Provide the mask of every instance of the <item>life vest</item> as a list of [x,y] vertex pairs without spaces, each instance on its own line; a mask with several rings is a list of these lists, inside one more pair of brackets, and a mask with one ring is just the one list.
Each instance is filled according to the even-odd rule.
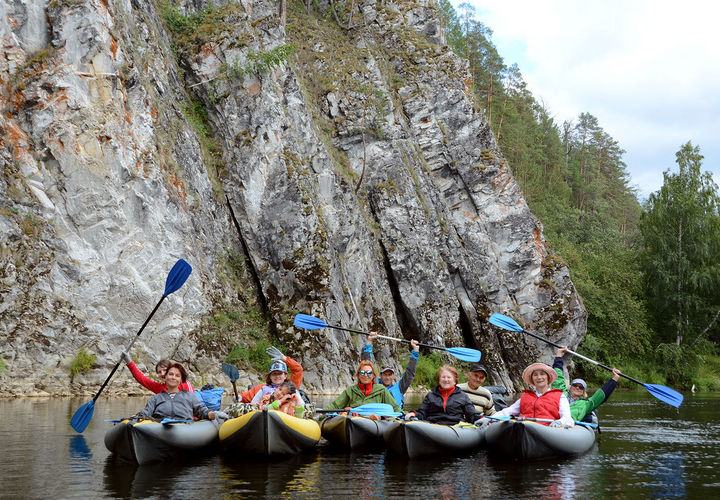
[[556,420],[560,418],[559,411],[559,402],[563,393],[558,389],[550,389],[541,396],[539,396],[533,391],[529,390],[525,390],[521,396],[520,408],[521,416],[531,418],[540,418]]

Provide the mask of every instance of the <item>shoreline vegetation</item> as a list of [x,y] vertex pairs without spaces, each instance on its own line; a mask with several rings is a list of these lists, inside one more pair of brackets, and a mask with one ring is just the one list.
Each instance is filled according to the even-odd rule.
[[[692,388],[720,391],[720,269],[716,264],[720,256],[720,195],[710,172],[703,171],[701,148],[689,141],[679,146],[674,158],[666,158],[663,187],[642,201],[631,181],[620,142],[608,134],[591,112],[581,112],[576,119],[557,123],[550,103],[541,102],[529,90],[517,63],[508,66],[492,41],[493,27],[483,24],[481,14],[466,2],[455,9],[448,0],[438,0],[448,45],[459,58],[467,60],[475,107],[484,115],[534,215],[543,223],[545,239],[552,250],[544,265],[557,261],[566,264],[588,313],[587,332],[576,351],[645,381],[688,391]],[[595,384],[608,375],[588,363],[577,362],[573,374]]]

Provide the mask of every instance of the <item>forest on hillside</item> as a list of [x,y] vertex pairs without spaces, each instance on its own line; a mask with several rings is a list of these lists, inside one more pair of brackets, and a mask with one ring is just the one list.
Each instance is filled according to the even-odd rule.
[[[701,149],[690,141],[677,147],[676,169],[664,171],[664,186],[641,203],[630,180],[619,141],[609,135],[590,112],[582,112],[575,120],[556,123],[549,108],[531,94],[517,65],[507,66],[492,41],[492,29],[480,22],[472,5],[463,2],[457,12],[448,0],[439,0],[448,44],[457,55],[468,60],[476,106],[484,113],[533,213],[543,222],[547,241],[566,262],[589,315],[587,334],[577,351],[651,383],[667,383],[683,388],[720,390],[720,317],[720,222],[718,189],[708,172],[703,172]],[[586,377],[601,381],[608,373],[588,363],[579,362],[579,369]]]

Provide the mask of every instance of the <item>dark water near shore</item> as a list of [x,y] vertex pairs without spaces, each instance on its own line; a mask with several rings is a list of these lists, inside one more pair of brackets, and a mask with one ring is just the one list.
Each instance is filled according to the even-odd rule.
[[466,457],[407,462],[382,452],[359,454],[344,453],[321,446],[311,453],[286,459],[269,460],[230,460],[220,455],[181,465],[133,466],[113,462],[103,444],[104,433],[112,425],[102,420],[133,414],[144,406],[144,398],[99,399],[92,421],[83,434],[77,434],[68,423],[74,412],[88,399],[0,400],[0,498],[205,498],[209,500],[232,498],[329,498],[353,496],[357,498],[478,498],[490,496],[504,498],[720,498],[720,394],[688,395],[679,411],[662,403],[645,392],[616,392],[601,409],[602,435],[590,453],[574,459],[528,463],[506,463],[495,460],[483,451]]

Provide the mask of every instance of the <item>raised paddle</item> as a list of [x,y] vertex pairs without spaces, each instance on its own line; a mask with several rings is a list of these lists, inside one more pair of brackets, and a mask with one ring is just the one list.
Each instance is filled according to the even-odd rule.
[[[190,265],[183,259],[179,259],[172,268],[167,276],[164,293],[162,297],[143,324],[127,348],[126,352],[130,351],[133,345],[157,310],[165,298],[172,293],[178,290],[185,282],[193,270]],[[91,401],[80,407],[74,414],[69,423],[77,432],[82,433],[89,423],[93,415],[95,402],[121,364],[121,360],[119,360]]]
[[239,403],[239,397],[238,392],[236,386],[236,382],[239,377],[239,371],[238,367],[232,364],[223,361],[222,366],[222,372],[228,376],[232,384],[234,391],[235,397],[235,401]]
[[[648,392],[661,401],[678,408],[683,402],[684,396],[678,392],[665,386],[654,384],[646,384],[621,372],[620,376],[643,386]],[[541,341],[559,348],[563,347],[549,340],[532,333],[525,330],[516,322],[507,316],[497,313],[493,313],[490,317],[488,321],[492,324],[506,330],[525,333]],[[568,349],[566,352],[586,361],[609,371],[612,371],[612,368],[588,358]]]
[[315,413],[330,413],[349,412],[356,413],[360,415],[375,415],[383,417],[396,417],[403,414],[400,412],[395,412],[391,404],[384,403],[369,403],[354,408],[344,409],[316,409]]
[[[371,335],[367,332],[341,327],[329,325],[321,320],[312,316],[301,314],[295,315],[294,326],[307,329],[331,328],[364,335]],[[474,349],[462,347],[452,347],[448,348],[419,343],[419,345],[425,347],[433,349],[442,350],[462,361],[475,362],[479,362],[481,358],[481,352]],[[378,338],[386,339],[410,344],[410,340],[396,338],[382,335],[378,335]]]
[[[498,416],[490,415],[492,416],[485,415],[484,418],[501,421],[512,421],[510,420],[520,421],[548,422],[549,423],[555,421],[551,419],[535,418],[530,417],[508,416]],[[584,426],[591,428],[595,428],[599,425],[589,422],[575,421],[573,422],[577,425]]]

